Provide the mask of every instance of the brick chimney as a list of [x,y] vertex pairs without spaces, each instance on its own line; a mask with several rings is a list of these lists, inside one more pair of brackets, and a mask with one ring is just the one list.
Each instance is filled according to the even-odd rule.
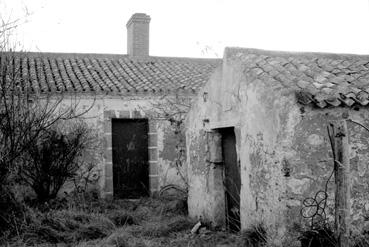
[[149,24],[151,19],[150,16],[143,13],[134,13],[129,20],[126,25],[127,29],[127,51],[128,55],[133,56],[149,56]]

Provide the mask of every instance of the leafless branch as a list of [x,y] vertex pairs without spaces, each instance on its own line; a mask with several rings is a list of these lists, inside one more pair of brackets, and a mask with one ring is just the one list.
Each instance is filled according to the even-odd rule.
[[369,132],[369,128],[358,122],[351,119],[348,119],[346,120],[356,124],[360,126]]

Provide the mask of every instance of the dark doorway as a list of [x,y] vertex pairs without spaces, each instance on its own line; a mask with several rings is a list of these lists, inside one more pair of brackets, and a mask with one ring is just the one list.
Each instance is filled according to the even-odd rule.
[[148,121],[145,119],[112,119],[112,144],[113,166],[113,182],[114,198],[137,198],[149,195],[149,178],[148,155]]
[[223,128],[219,130],[222,136],[222,146],[223,158],[225,170],[225,176],[224,181],[225,185],[226,211],[226,220],[227,228],[231,231],[239,231],[241,226],[240,221],[240,195],[241,183],[240,168],[238,162],[236,150],[236,139],[234,129],[233,127],[229,128]]

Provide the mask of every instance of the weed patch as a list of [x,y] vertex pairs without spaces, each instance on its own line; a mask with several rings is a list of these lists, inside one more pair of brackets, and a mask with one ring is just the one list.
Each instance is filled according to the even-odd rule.
[[333,230],[328,226],[325,226],[320,228],[308,230],[302,232],[300,237],[299,238],[302,247],[310,247],[308,246],[315,247],[334,247],[338,246],[336,238],[335,238]]
[[267,233],[263,225],[262,224],[258,224],[246,230],[241,233],[241,237],[245,245],[246,246],[255,247],[259,247],[266,246],[267,240]]
[[107,216],[116,226],[121,227],[119,226],[132,225],[138,225],[139,220],[132,212],[128,212],[124,210],[115,210],[113,211],[108,213]]
[[34,210],[29,210],[27,220],[23,230],[22,239],[28,244],[53,243],[71,243],[83,240],[87,240],[101,238],[105,237],[111,234],[116,227],[110,219],[100,214],[89,214],[82,212],[63,210],[53,210],[46,213],[42,213]]

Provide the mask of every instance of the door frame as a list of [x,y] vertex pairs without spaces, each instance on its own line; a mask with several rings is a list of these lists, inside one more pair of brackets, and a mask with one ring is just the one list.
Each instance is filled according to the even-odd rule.
[[[222,135],[221,133],[223,129],[232,128],[234,132],[235,136],[235,144],[237,159],[237,163],[240,168],[240,178],[241,182],[240,187],[240,226],[242,230],[242,217],[241,204],[242,196],[241,192],[242,188],[242,171],[240,165],[240,139],[241,135],[239,125],[235,124],[234,125],[235,121],[229,121],[226,123],[213,123],[211,127],[212,128],[208,128],[207,132],[209,136],[208,139],[208,148],[208,153],[207,160],[213,165],[213,169],[210,171],[218,171],[210,173],[211,178],[214,182],[211,188],[216,194],[214,199],[218,199],[213,205],[212,211],[214,212],[213,219],[216,225],[227,226],[227,207],[225,181],[225,165],[224,167],[222,140],[218,141],[213,141],[217,139],[222,139]],[[219,158],[219,153],[221,154]],[[217,201],[220,199],[222,201]]]
[[158,119],[153,118],[149,118],[142,112],[135,110],[104,110],[104,119],[103,123],[104,127],[104,153],[103,166],[101,170],[100,188],[102,188],[101,192],[101,196],[108,199],[113,198],[113,178],[112,135],[112,119],[147,119],[149,128],[148,133],[148,148],[149,178],[149,184],[150,196],[156,195],[159,190],[158,157],[158,139],[157,135],[158,123]]
[[230,229],[229,212],[229,207],[228,209],[229,204],[227,196],[228,192],[226,187],[227,183],[227,178],[226,169],[227,169],[224,158],[225,157],[225,153],[223,147],[223,140],[224,134],[227,130],[225,129],[232,129],[232,130],[234,137],[234,146],[235,152],[236,158],[235,156],[236,165],[238,169],[239,177],[240,182],[238,190],[238,215],[239,225],[236,227],[240,228],[236,231],[241,231],[241,191],[242,181],[240,164],[239,155],[237,147],[237,141],[236,128],[233,126],[230,126],[226,127],[218,128],[217,131],[221,136],[221,146],[222,150],[223,166],[223,184],[224,188],[225,212],[225,217],[227,230],[232,230]]

